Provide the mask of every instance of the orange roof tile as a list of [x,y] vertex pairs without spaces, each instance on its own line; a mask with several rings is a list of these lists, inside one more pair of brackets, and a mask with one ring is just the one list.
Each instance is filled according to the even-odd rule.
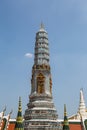
[[9,130],[14,130],[15,126],[15,123],[10,123],[8,129]]
[[69,124],[70,130],[82,130],[81,124]]

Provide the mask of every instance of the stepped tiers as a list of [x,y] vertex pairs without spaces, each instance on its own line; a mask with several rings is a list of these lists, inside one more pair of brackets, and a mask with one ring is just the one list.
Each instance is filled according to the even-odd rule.
[[58,121],[58,117],[57,112],[54,105],[53,101],[52,92],[52,86],[51,71],[49,61],[49,48],[48,37],[47,33],[44,28],[43,24],[41,24],[40,30],[36,33],[35,50],[34,64],[32,68],[31,88],[31,92],[29,98],[29,103],[27,105],[28,108],[25,111],[24,119],[25,117],[24,126],[24,130],[62,130],[61,125]]

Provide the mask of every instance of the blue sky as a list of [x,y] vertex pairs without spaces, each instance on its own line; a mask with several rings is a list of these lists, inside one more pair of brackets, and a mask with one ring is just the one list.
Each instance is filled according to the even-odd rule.
[[[58,112],[59,118],[63,117],[63,107],[66,102],[68,115],[69,116],[77,112],[79,104],[79,96],[80,88],[83,88],[85,99],[86,102],[87,100],[87,43],[87,1],[77,0],[35,0],[14,0],[16,1],[10,0],[5,0],[0,2],[0,89],[0,110],[1,112],[6,104],[6,108],[7,106],[6,114],[12,110],[13,108],[13,112],[12,117],[16,117],[19,95],[22,99],[23,115],[26,108],[28,101],[28,96],[30,93],[30,89],[31,85],[30,83],[31,77],[31,73],[34,57],[33,55],[34,53],[35,37],[36,33],[39,29],[42,20],[48,33],[49,40],[50,56],[50,61],[53,83],[53,96],[54,102]],[[28,57],[26,54],[27,53],[33,54]]]

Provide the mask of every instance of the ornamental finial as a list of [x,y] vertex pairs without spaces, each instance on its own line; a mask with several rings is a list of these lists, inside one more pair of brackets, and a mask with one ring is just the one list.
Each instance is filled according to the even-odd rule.
[[41,21],[40,29],[44,29],[44,25]]
[[69,124],[67,116],[66,108],[66,104],[64,104],[64,119],[63,126],[63,130],[71,130],[69,128]]
[[22,113],[21,98],[20,96],[19,99],[19,103],[18,108],[18,112],[16,120],[15,129],[13,130],[20,130],[18,129],[23,130],[24,130],[23,122]]
[[5,108],[4,107],[3,112],[7,111],[6,110],[6,105]]
[[66,108],[66,104],[64,104],[64,116],[67,116]]

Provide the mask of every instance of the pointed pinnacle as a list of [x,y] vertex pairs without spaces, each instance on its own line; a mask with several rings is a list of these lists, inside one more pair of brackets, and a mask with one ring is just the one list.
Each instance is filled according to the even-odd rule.
[[22,111],[21,101],[21,97],[19,97],[19,102],[18,111]]
[[5,108],[4,107],[3,112],[7,111],[6,110],[6,105]]
[[67,114],[66,109],[66,104],[64,104],[64,116],[68,115]]
[[44,29],[44,25],[41,21],[40,29]]

